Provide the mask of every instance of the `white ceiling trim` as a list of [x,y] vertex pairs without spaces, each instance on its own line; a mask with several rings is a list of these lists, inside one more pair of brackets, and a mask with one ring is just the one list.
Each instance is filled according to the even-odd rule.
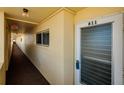
[[56,11],[50,15],[39,22],[39,24],[42,23],[46,22],[48,20],[57,14],[64,10],[74,15],[77,13],[67,8],[60,8],[60,9]]
[[36,25],[40,24],[36,22],[27,21],[14,18],[10,17],[5,17],[5,19],[7,19],[15,21],[27,23],[35,25]]

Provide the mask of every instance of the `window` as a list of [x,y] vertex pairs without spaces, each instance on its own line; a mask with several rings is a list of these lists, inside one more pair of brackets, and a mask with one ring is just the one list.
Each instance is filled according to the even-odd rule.
[[36,42],[37,44],[41,44],[41,33],[37,33],[39,34],[36,34]]
[[36,44],[40,44],[46,46],[50,45],[49,44],[49,30],[48,29],[46,30],[36,34]]
[[43,44],[45,45],[49,45],[49,32],[43,32]]

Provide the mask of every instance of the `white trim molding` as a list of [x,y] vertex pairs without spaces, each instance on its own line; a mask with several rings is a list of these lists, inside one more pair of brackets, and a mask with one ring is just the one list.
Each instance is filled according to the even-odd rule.
[[18,19],[10,17],[5,17],[5,18],[10,20],[22,22],[31,24],[36,25],[38,25],[40,23],[34,22],[23,20]]

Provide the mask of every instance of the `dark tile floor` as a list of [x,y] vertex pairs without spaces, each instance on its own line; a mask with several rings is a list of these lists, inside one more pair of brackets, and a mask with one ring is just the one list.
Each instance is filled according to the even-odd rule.
[[30,61],[19,48],[15,43],[13,45],[12,54],[10,62],[8,71],[7,72],[6,84],[9,85],[49,85],[48,81],[43,77],[43,76]]

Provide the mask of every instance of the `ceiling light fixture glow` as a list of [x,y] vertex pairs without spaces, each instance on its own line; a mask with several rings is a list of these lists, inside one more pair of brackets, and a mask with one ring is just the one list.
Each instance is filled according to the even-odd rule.
[[22,16],[27,17],[29,17],[29,10],[25,8],[23,8],[23,11]]

